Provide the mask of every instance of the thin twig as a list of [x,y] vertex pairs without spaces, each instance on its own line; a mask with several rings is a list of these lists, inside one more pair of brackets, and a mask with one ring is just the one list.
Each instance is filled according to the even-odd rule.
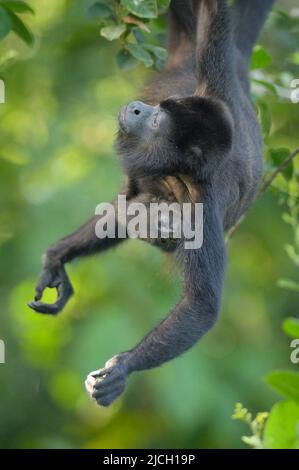
[[[284,171],[284,170],[289,164],[299,153],[299,147],[293,151],[275,170],[264,183],[261,188],[257,195],[256,200],[266,192],[267,190],[271,185],[277,176]],[[237,222],[228,232],[226,238],[226,243],[230,240],[243,220],[244,220],[245,216],[243,215]]]
[[279,174],[283,172],[283,171],[288,165],[299,153],[299,147],[291,153],[275,170],[272,174],[265,182],[261,188],[259,192],[257,197],[261,196],[271,185],[274,180],[278,175]]
[[243,221],[245,217],[245,215],[243,215],[229,230],[226,235],[225,240],[226,244],[232,238],[235,232],[238,228],[239,226]]

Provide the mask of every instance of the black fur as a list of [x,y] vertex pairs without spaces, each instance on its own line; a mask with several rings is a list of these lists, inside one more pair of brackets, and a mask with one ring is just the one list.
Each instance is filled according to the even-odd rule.
[[233,120],[229,109],[219,100],[204,97],[194,96],[180,99],[166,99],[160,103],[161,109],[165,110],[170,117],[170,127],[169,132],[163,135],[161,139],[150,140],[145,146],[144,140],[125,134],[120,130],[118,135],[117,148],[120,155],[122,166],[131,179],[143,177],[154,177],[180,173],[189,174],[194,178],[194,183],[199,183],[207,179],[214,170],[215,164],[220,165],[225,164],[226,155],[231,151],[233,132]]
[[[120,113],[120,129],[117,145],[127,182],[124,189],[128,202],[175,201],[204,202],[203,247],[195,250],[186,250],[182,240],[165,246],[165,251],[173,251],[175,258],[182,267],[184,277],[182,300],[159,325],[155,328],[133,349],[115,356],[99,371],[89,375],[86,384],[89,393],[100,405],[107,406],[123,392],[128,375],[134,371],[156,367],[182,353],[194,345],[216,322],[220,307],[226,260],[224,231],[233,225],[248,208],[254,199],[262,176],[262,148],[260,131],[250,99],[247,66],[250,53],[273,1],[269,0],[238,0],[232,11],[224,0],[171,0],[169,16],[169,56],[165,71],[154,79],[145,89],[144,100],[147,104],[135,102]],[[37,287],[35,301],[29,305],[38,312],[55,314],[61,310],[71,294],[71,287],[63,266],[75,257],[103,251],[118,243],[121,239],[96,239],[95,228],[98,218],[94,217],[89,223],[48,249],[44,259],[44,269]],[[45,304],[40,300],[46,286],[58,287],[59,297],[55,306]],[[148,121],[158,115],[160,120],[157,131],[147,127]]]
[[235,39],[239,49],[243,57],[247,62],[249,60],[252,50],[260,33],[262,27],[272,6],[273,6],[276,0],[251,0],[250,2],[247,0],[238,0],[234,12]]

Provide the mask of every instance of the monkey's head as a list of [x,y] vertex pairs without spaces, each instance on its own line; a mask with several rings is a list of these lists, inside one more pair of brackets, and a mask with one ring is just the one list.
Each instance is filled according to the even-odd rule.
[[183,172],[185,167],[190,170],[190,163],[194,161],[194,172],[199,171],[203,173],[206,163],[230,151],[232,142],[232,119],[230,113],[224,104],[219,100],[194,96],[185,98],[175,99],[170,98],[155,106],[136,101],[130,103],[119,112],[119,129],[117,145],[125,171],[133,176],[140,176],[155,175],[155,169],[159,168],[159,176],[161,176],[161,162],[165,164],[165,174]]

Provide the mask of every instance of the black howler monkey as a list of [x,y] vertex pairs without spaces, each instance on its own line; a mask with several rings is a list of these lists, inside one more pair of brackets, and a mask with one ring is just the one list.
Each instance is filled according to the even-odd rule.
[[[236,0],[231,8],[225,0],[172,0],[169,8],[168,47],[168,59],[165,70],[146,87],[143,100],[131,103],[122,109],[119,115],[119,130],[117,146],[126,178],[124,193],[128,202],[137,201],[150,202],[155,200],[203,203],[203,245],[200,249],[186,250],[180,240],[163,243],[155,242],[163,249],[173,252],[175,258],[182,260],[184,277],[182,298],[165,319],[142,339],[133,349],[115,356],[106,363],[104,368],[89,375],[86,381],[87,392],[102,406],[108,406],[124,391],[127,378],[132,372],[156,367],[179,355],[194,345],[215,323],[219,312],[226,260],[224,232],[235,224],[254,199],[262,177],[262,146],[259,126],[250,100],[248,64],[252,49],[274,0]],[[95,229],[99,217],[95,217],[71,235],[59,241],[47,250],[43,259],[43,270],[36,288],[35,300],[29,305],[39,313],[56,314],[62,310],[72,293],[72,287],[65,270],[64,265],[77,257],[103,251],[119,243],[123,238],[96,238]],[[52,306],[40,301],[45,287],[57,287],[58,299]]]

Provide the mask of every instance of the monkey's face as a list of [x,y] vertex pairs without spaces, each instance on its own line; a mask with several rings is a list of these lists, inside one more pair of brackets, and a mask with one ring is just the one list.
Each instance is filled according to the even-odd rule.
[[166,164],[169,160],[170,156],[174,154],[172,139],[173,134],[171,114],[160,105],[152,106],[139,101],[135,101],[122,108],[119,114],[119,129],[117,143],[118,152],[121,158],[121,162],[125,172],[131,176],[144,176],[148,174],[160,174],[161,163],[162,161]]
[[125,171],[132,176],[136,175],[143,176],[149,174],[160,174],[163,168],[167,174],[183,173],[190,170],[190,161],[194,161],[194,172],[198,167],[203,168],[204,164],[216,155],[222,155],[230,149],[231,145],[232,127],[230,118],[226,110],[221,103],[214,100],[194,96],[180,99],[169,98],[156,106],[151,106],[139,101],[132,102],[123,108],[119,114],[119,130],[117,142],[118,151]]
[[134,101],[123,107],[118,116],[120,131],[130,137],[130,136],[143,143],[153,143],[158,139],[168,133],[170,126],[170,121],[168,113],[159,105],[153,106],[144,103],[140,101]]

